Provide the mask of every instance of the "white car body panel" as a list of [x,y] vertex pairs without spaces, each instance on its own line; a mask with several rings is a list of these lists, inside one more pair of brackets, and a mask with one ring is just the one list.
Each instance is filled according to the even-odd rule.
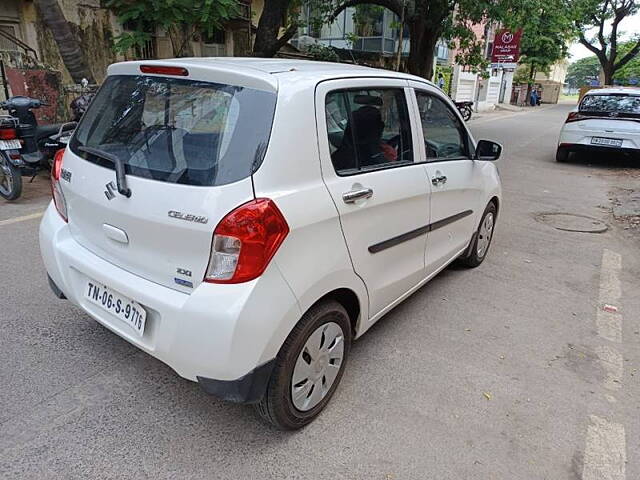
[[[106,184],[114,181],[114,171],[88,162],[67,149],[63,161],[66,168],[75,173],[72,182],[61,182],[68,206],[69,228],[72,235],[77,242],[100,257],[126,270],[156,283],[184,292],[191,292],[192,288],[176,283],[175,278],[190,281],[196,288],[203,279],[207,265],[202,258],[209,258],[213,228],[230,211],[254,198],[251,177],[228,185],[209,187],[196,187],[157,181],[128,175],[127,180],[133,193],[130,199],[117,195],[111,200],[107,200],[104,193]],[[126,232],[129,241],[124,243],[105,235],[104,225],[109,225]],[[169,212],[176,211],[208,218],[206,223],[187,221],[169,216]],[[192,272],[191,276],[186,277],[177,273],[178,268]]]
[[[414,161],[414,165],[368,172],[347,176],[337,176],[331,161],[324,107],[316,109],[320,155],[324,181],[337,208],[355,272],[362,278],[368,289],[370,315],[375,315],[424,278],[424,251],[426,247],[426,234],[375,253],[371,253],[367,248],[429,224],[429,182],[423,167]],[[402,80],[362,78],[326,81],[319,84],[316,90],[316,105],[324,106],[324,100],[327,94],[334,90],[368,87],[375,88],[396,88],[405,91],[406,81]],[[346,204],[341,197],[345,192],[369,187],[373,192],[373,197]],[[418,145],[414,137],[414,151]],[[384,219],[384,221],[372,221],[372,219]]]
[[[274,357],[282,345],[273,333],[279,324],[286,325],[297,322],[301,315],[296,299],[275,264],[271,264],[259,279],[242,284],[216,285],[203,283],[189,295],[155,283],[123,270],[87,250],[76,242],[51,203],[41,222],[40,235],[41,253],[48,273],[72,303],[78,306],[97,321],[132,344],[166,363],[182,377],[195,381],[197,376],[227,380],[234,380]],[[143,337],[138,337],[126,324],[83,298],[86,279],[93,279],[140,303],[147,311],[147,324]]]
[[[497,168],[492,162],[465,160],[424,163],[424,145],[412,87],[425,89],[450,103],[435,86],[416,77],[386,71],[330,63],[249,59],[181,59],[123,63],[110,66],[108,75],[139,75],[140,64],[183,66],[189,69],[189,79],[225,83],[278,92],[272,130],[262,164],[251,176],[232,184],[210,187],[195,187],[126,176],[134,195],[129,199],[118,197],[109,202],[104,195],[105,184],[114,179],[114,171],[85,161],[67,149],[62,166],[73,172],[72,184],[60,182],[68,204],[69,224],[62,220],[52,203],[49,207],[40,226],[41,251],[49,276],[70,301],[112,331],[172,367],[180,375],[193,381],[200,377],[233,381],[274,359],[291,330],[310,307],[326,295],[337,290],[351,292],[357,299],[360,317],[354,320],[355,337],[360,336],[378,319],[429,280],[466,249],[489,201],[502,198]],[[342,177],[335,174],[329,153],[323,96],[332,89],[363,87],[400,87],[406,92],[413,133],[414,164]],[[254,281],[236,284],[210,284],[202,281],[208,262],[213,231],[223,215],[253,198],[273,199],[289,225],[289,233],[264,272]],[[141,304],[147,311],[147,328],[141,338],[118,319],[83,298],[86,279],[92,279]],[[460,220],[372,255],[367,247],[467,210],[474,212]],[[372,198],[352,204],[343,203],[341,195],[359,183],[375,190]],[[171,277],[177,267],[192,271],[193,289],[176,284]],[[169,209],[208,217],[208,223],[187,222],[167,216]],[[104,223],[126,231],[129,242],[125,247],[109,235]],[[449,178],[443,188],[431,186],[431,177],[440,172]]]

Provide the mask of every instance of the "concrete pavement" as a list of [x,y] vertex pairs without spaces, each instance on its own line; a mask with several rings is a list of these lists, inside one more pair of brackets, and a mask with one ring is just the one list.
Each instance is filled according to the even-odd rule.
[[[476,138],[496,139],[506,147],[499,167],[506,192],[494,241],[485,264],[474,270],[449,268],[384,318],[354,345],[347,371],[332,402],[316,422],[298,433],[277,432],[260,423],[250,408],[219,402],[157,361],[134,348],[49,292],[38,250],[36,217],[0,225],[3,258],[0,274],[0,478],[381,479],[521,479],[620,480],[640,478],[639,445],[640,312],[638,243],[612,216],[609,193],[619,182],[622,165],[596,160],[556,165],[554,158],[556,137],[569,107],[561,106],[470,122]],[[608,231],[598,234],[567,232],[540,221],[539,213],[582,214],[608,223]],[[29,216],[46,204],[45,192],[18,206],[0,203],[0,220]]]

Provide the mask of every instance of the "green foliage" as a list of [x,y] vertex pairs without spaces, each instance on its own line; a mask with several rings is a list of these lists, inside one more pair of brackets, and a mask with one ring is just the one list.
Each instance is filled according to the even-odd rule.
[[[566,81],[571,88],[576,88],[581,86],[588,85],[591,78],[599,76],[601,66],[597,57],[594,55],[577,60],[569,65]],[[640,82],[640,54],[636,54],[635,57],[622,67],[617,70],[613,78],[615,84],[630,85],[632,79],[636,78]],[[634,41],[628,41],[619,45],[617,56],[617,60],[623,57],[632,49],[636,42]]]
[[238,14],[238,5],[236,0],[106,0],[105,4],[117,15],[120,23],[129,25],[131,31],[123,34],[115,38],[114,48],[119,52],[124,53],[134,46],[142,46],[151,37],[149,32],[158,27],[166,30],[171,40],[174,56],[180,56],[188,47],[188,43],[193,37],[195,32],[210,35],[217,29],[222,29],[224,22],[232,18]]
[[[620,35],[623,27],[621,24],[625,19],[634,15],[640,11],[640,3],[636,0],[566,0],[569,5],[569,10],[573,16],[574,22],[578,32],[579,41],[587,48],[596,55],[602,68],[605,84],[611,84],[616,78],[616,74],[640,52],[640,36],[636,34],[635,39],[627,44],[620,43]],[[626,55],[619,54],[625,48]]]
[[437,65],[435,69],[435,76],[434,76],[436,84],[438,84],[438,79],[440,74],[442,74],[444,80],[444,84],[443,91],[450,94],[451,88],[452,72],[452,68],[449,66],[445,66]]
[[578,88],[582,86],[588,85],[593,77],[598,77],[600,69],[600,64],[598,60],[594,55],[577,60],[569,65],[566,78],[566,82],[570,88]]
[[565,0],[532,0],[520,9],[510,11],[504,16],[505,24],[513,28],[522,28],[523,32],[520,51],[521,55],[520,64],[529,65],[529,73],[538,71],[546,71],[556,62],[567,57],[569,42],[575,38],[573,19],[568,11]]
[[339,57],[335,50],[331,48],[324,45],[317,43],[319,44],[312,44],[306,47],[304,51],[311,56],[313,60],[322,61],[335,62],[339,62]]
[[[630,84],[630,80],[635,78],[640,82],[640,53],[637,53],[629,62],[617,70],[614,76],[614,82],[622,84]],[[628,53],[636,43],[635,41],[629,41],[620,45],[618,50],[617,59],[619,59]]]
[[354,33],[350,32],[348,32],[345,36],[346,41],[347,41],[351,48],[354,48],[355,43],[356,43],[359,38],[359,36]]
[[358,5],[354,8],[353,18],[356,32],[361,36],[373,36],[378,34],[375,32],[376,25],[382,17],[384,8],[376,5],[366,4]]

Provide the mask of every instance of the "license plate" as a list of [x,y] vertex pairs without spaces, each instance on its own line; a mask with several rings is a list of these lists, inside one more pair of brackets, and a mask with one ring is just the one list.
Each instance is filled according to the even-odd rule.
[[146,311],[140,304],[120,294],[105,286],[89,280],[86,284],[85,294],[85,298],[118,318],[132,328],[138,336],[142,337],[144,332],[146,317]]
[[0,140],[0,150],[19,149],[21,148],[21,144],[19,140],[15,139],[13,140]]
[[617,147],[621,147],[624,140],[620,139],[609,138],[599,137],[592,137],[591,142],[593,144],[608,146]]

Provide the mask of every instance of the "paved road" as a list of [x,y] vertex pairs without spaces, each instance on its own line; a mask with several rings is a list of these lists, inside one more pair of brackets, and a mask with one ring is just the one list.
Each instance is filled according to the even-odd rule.
[[[485,116],[471,124],[476,136],[504,142],[505,154],[500,167],[506,193],[493,248],[483,266],[471,271],[449,268],[383,319],[355,345],[342,385],[322,417],[301,432],[279,433],[259,422],[250,408],[218,402],[156,360],[140,352],[49,292],[37,245],[37,219],[2,222],[39,211],[46,200],[46,179],[38,179],[29,198],[17,205],[0,204],[0,331],[0,478],[381,479],[520,479],[619,480],[640,478],[639,458],[640,298],[638,291],[640,261],[634,241],[610,219],[608,193],[617,182],[618,166],[581,163],[560,165],[553,162],[554,144],[568,107],[560,106],[525,113]],[[536,219],[543,212],[567,212],[591,216],[611,224],[607,233],[593,234],[560,231]]]

